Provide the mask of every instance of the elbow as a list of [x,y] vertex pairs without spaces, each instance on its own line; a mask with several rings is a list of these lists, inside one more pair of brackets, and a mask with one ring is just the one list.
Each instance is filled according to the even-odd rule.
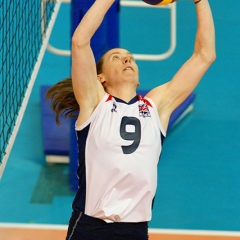
[[214,51],[205,51],[207,52],[202,52],[199,54],[201,57],[202,61],[206,63],[207,65],[211,65],[216,59],[216,52]]
[[216,52],[215,51],[213,55],[212,62],[214,62],[216,60],[217,56]]
[[81,48],[86,46],[90,44],[90,39],[87,38],[83,36],[81,37],[75,35],[77,34],[74,34],[71,40],[72,46],[72,48]]
[[198,42],[197,42],[196,46],[195,44],[194,55],[204,63],[209,64],[211,65],[216,59],[216,48],[214,43],[208,44],[202,44]]
[[211,51],[213,52],[209,53],[207,59],[210,64],[212,64],[216,59],[216,51]]
[[209,66],[213,64],[213,63],[216,59],[216,53],[212,54],[211,57],[210,55],[208,60]]

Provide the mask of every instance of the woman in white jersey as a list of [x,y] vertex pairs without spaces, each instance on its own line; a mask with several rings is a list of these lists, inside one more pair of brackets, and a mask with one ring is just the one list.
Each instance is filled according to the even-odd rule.
[[198,23],[194,52],[190,58],[173,77],[171,81],[155,88],[143,97],[137,96],[136,89],[139,84],[138,67],[131,53],[124,49],[119,48],[108,51],[101,59],[97,65],[97,71],[93,54],[90,45],[91,38],[100,25],[104,16],[115,0],[96,0],[76,29],[72,39],[72,76],[53,86],[47,93],[47,97],[52,99],[52,106],[56,113],[56,119],[59,123],[58,116],[63,112],[71,117],[80,108],[80,112],[77,117],[76,127],[79,149],[79,189],[73,203],[73,212],[69,224],[67,240],[96,239],[103,239],[144,240],[148,239],[148,222],[151,218],[151,212],[153,200],[156,191],[157,177],[157,166],[170,116],[174,109],[185,100],[194,89],[204,74],[215,59],[215,37],[213,20],[208,0],[195,0]]

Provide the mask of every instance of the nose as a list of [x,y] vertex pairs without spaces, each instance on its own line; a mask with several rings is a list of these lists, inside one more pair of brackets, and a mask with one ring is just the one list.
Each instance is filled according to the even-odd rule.
[[131,58],[127,56],[125,57],[124,57],[123,61],[124,63],[128,63],[129,62],[130,63],[131,62]]

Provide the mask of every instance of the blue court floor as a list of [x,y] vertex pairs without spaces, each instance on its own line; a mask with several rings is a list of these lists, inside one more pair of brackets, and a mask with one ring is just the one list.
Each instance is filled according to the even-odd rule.
[[[159,166],[158,188],[153,211],[153,218],[150,224],[150,228],[187,229],[240,231],[240,69],[240,49],[239,45],[240,33],[240,1],[209,0],[211,4],[216,26],[217,59],[204,77],[195,91],[196,95],[194,110],[173,129],[168,132]],[[43,145],[40,110],[40,86],[53,84],[70,75],[70,58],[57,56],[47,51],[31,95],[22,123],[0,184],[0,222],[21,223],[67,224],[71,213],[71,204],[75,194],[68,189],[68,165],[48,165],[43,154]],[[120,14],[121,46],[134,53],[143,52],[161,52],[169,47],[169,10],[152,10],[122,8]],[[157,62],[139,61],[141,89],[150,89],[171,79],[173,75],[190,55],[193,49],[196,22],[194,4],[189,1],[180,0],[177,4],[177,47],[173,55],[165,61]],[[50,40],[51,44],[58,48],[69,49],[70,43],[70,5],[62,4],[57,21]]]

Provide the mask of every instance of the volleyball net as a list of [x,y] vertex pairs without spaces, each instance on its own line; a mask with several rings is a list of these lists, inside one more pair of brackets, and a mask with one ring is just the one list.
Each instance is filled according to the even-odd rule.
[[12,1],[0,0],[0,178],[1,178],[19,128],[31,91],[42,61],[53,26],[61,4],[61,0],[16,0]]

